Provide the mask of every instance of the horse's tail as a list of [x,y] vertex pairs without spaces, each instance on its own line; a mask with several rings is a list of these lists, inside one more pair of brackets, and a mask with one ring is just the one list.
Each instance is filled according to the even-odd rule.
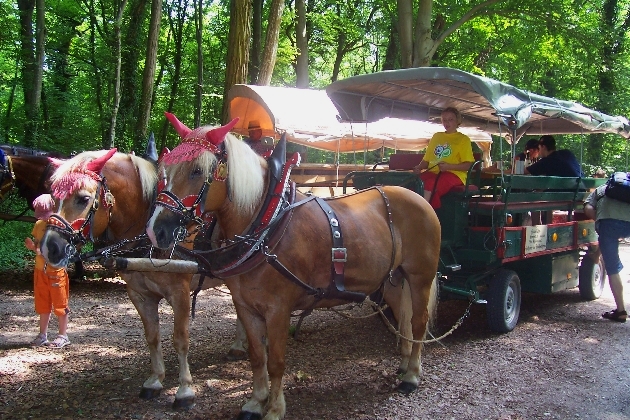
[[438,285],[438,278],[437,273],[433,280],[431,287],[428,305],[427,310],[428,310],[428,314],[427,331],[432,328],[436,318],[437,318],[438,295],[439,290]]

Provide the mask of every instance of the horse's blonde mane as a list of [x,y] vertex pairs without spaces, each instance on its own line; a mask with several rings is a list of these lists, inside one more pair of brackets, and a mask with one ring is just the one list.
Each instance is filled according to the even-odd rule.
[[[266,161],[258,155],[244,142],[228,132],[224,141],[228,159],[227,163],[228,169],[227,181],[229,186],[230,198],[234,205],[237,212],[242,215],[251,213],[257,206],[264,192],[265,184],[264,174],[267,167]],[[211,151],[205,151],[192,161],[184,161],[167,166],[173,178],[179,174],[189,174],[196,166],[202,170],[202,175],[206,180],[217,163],[217,158]]]
[[127,155],[129,156],[139,175],[141,182],[142,190],[144,199],[149,203],[152,202],[155,189],[157,182],[157,172],[155,164],[151,162],[133,155]]
[[265,176],[267,165],[266,161],[256,153],[243,141],[228,133],[224,141],[228,157],[228,180],[231,197],[239,212],[251,212],[257,207],[265,190]]
[[[83,152],[68,160],[63,162],[51,176],[52,186],[53,191],[58,191],[54,194],[58,197],[60,188],[66,189],[66,194],[70,194],[80,188],[95,188],[97,181],[87,176],[80,176],[80,172],[84,172],[87,164],[91,161],[107,153],[107,150],[89,151]],[[157,183],[157,173],[153,163],[133,155],[129,155],[121,153],[117,153],[109,160],[113,162],[126,159],[130,159],[140,177],[143,196],[147,202],[151,202],[153,198],[154,190]],[[59,185],[64,179],[69,180],[75,180],[76,185]],[[71,176],[75,171],[79,176]]]

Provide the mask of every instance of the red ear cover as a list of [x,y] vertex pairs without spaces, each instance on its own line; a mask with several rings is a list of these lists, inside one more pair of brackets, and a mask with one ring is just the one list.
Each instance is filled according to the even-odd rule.
[[179,121],[175,115],[168,112],[164,112],[166,117],[179,135],[183,139],[189,134],[193,131],[187,127],[180,121]]
[[213,144],[216,145],[220,144],[224,139],[227,133],[238,123],[239,119],[240,118],[236,117],[224,126],[218,127],[214,129],[207,132],[206,135],[206,139]]
[[109,159],[118,151],[114,148],[109,150],[106,154],[98,158],[93,160],[86,165],[86,169],[96,173],[100,173],[102,169]]

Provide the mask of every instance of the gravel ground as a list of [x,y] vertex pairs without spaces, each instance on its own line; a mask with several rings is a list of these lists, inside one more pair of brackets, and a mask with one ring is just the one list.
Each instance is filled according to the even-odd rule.
[[[395,393],[398,344],[378,317],[348,319],[330,311],[317,311],[303,322],[299,340],[289,340],[285,381],[287,420],[346,419],[597,419],[607,420],[630,419],[630,367],[626,350],[630,325],[603,320],[599,314],[614,307],[608,285],[602,298],[591,302],[581,301],[577,289],[550,295],[524,295],[519,324],[510,334],[496,335],[487,330],[484,306],[475,306],[461,327],[440,343],[427,345],[423,354],[424,374],[418,391],[407,397]],[[161,419],[234,419],[251,391],[251,375],[247,361],[226,361],[225,356],[233,336],[235,315],[227,289],[203,291],[198,300],[197,315],[191,326],[190,362],[197,398],[194,408],[180,413],[171,409],[177,385],[177,359],[171,344],[172,312],[164,302],[160,307],[167,374],[162,395],[151,402],[138,399],[139,389],[149,373],[149,360],[140,319],[126,294],[123,282],[92,266],[85,281],[71,285],[70,346],[59,350],[27,347],[37,332],[37,317],[33,310],[31,271],[0,272],[0,419],[36,418]],[[436,335],[447,331],[466,309],[466,302],[452,301],[439,303]],[[364,306],[350,310],[356,316],[370,315],[371,308]],[[630,246],[622,246],[626,266],[630,268]],[[630,281],[630,269],[621,273],[626,282]],[[57,331],[54,320],[50,331]]]

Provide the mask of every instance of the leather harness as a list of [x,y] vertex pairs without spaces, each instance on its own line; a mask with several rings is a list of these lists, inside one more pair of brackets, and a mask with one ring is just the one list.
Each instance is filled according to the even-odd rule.
[[[286,278],[305,290],[307,294],[313,296],[317,299],[340,299],[361,303],[366,297],[365,293],[345,290],[344,274],[348,253],[343,243],[342,231],[337,216],[325,199],[313,196],[295,203],[295,183],[288,181],[292,166],[299,165],[299,156],[296,152],[290,161],[286,162],[286,143],[281,140],[268,160],[269,165],[269,185],[263,206],[245,234],[239,235],[239,239],[225,246],[207,250],[199,249],[201,244],[197,239],[193,251],[179,246],[177,251],[195,259],[204,269],[200,275],[208,274],[217,278],[225,278],[247,273],[265,261]],[[315,201],[326,215],[330,229],[332,241],[331,254],[331,284],[326,288],[315,288],[301,280],[284,265],[273,252],[283,236],[295,208],[306,204],[311,201]],[[392,217],[389,202],[381,187],[372,187],[379,191],[385,202],[392,241],[392,256],[388,277],[392,278],[392,271],[395,255],[395,246]],[[208,241],[213,229],[201,229],[206,232],[202,241]]]

